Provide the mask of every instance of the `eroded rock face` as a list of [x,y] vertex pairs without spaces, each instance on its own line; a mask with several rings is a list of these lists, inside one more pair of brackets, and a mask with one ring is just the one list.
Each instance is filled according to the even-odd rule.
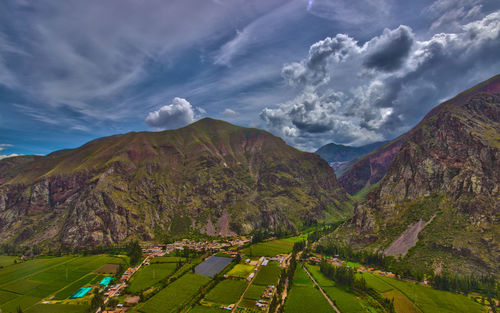
[[500,239],[493,236],[499,232],[500,200],[499,186],[500,178],[500,89],[500,76],[490,80],[440,105],[430,112],[419,125],[404,135],[405,139],[378,187],[368,194],[366,202],[357,209],[349,224],[341,228],[333,237],[359,248],[371,244],[387,254],[407,255],[403,259],[423,271],[439,264],[439,270],[499,275],[500,271],[498,260],[500,253]]
[[322,218],[326,209],[330,215],[350,216],[349,208],[338,205],[349,199],[338,183],[332,169],[319,156],[299,151],[287,145],[280,139],[264,131],[239,127],[220,121],[206,119],[179,130],[156,133],[135,133],[99,139],[76,149],[57,152],[46,157],[21,161],[10,161],[7,165],[0,161],[0,168],[7,168],[9,173],[0,175],[0,241],[22,245],[36,243],[53,246],[85,247],[112,244],[130,239],[161,240],[167,235],[187,233],[195,229],[212,235],[230,236],[236,233],[248,233],[255,229],[278,230],[294,229],[305,223]]

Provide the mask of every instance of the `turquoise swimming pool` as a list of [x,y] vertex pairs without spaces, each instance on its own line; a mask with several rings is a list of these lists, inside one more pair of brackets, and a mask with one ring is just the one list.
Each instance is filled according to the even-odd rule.
[[103,286],[107,286],[113,279],[113,277],[109,276],[104,278],[103,278],[99,284]]
[[69,299],[73,299],[80,298],[86,295],[92,288],[93,287],[83,287],[85,288],[81,288],[71,296],[70,297]]

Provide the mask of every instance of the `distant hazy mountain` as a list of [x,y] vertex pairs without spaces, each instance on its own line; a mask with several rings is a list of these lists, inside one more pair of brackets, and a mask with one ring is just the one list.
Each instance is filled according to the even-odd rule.
[[361,156],[371,152],[376,148],[388,142],[377,142],[370,144],[366,145],[357,147],[348,146],[339,144],[331,143],[325,145],[318,149],[315,153],[319,155],[329,163],[334,169],[337,175],[339,175],[347,169],[352,162]]
[[133,238],[146,240],[195,231],[213,235],[245,234],[257,229],[289,231],[318,220],[345,218],[353,213],[347,204],[347,195],[337,181],[333,169],[317,155],[300,151],[288,145],[281,139],[265,131],[240,127],[221,121],[205,118],[179,130],[131,133],[98,139],[75,149],[59,151],[45,157],[19,157],[0,160],[0,242],[21,245],[36,243],[77,247],[110,244]]
[[418,125],[394,142],[378,149],[372,155],[394,154],[385,174],[378,184],[367,196],[366,202],[356,208],[354,217],[328,239],[343,242],[356,249],[366,248],[382,251],[387,255],[401,256],[403,261],[422,271],[472,273],[500,276],[500,80],[499,75],[468,90],[434,108]]

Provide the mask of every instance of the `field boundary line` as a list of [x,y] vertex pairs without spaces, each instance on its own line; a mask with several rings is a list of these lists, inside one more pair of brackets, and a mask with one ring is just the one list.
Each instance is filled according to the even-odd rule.
[[[394,285],[389,281],[386,281],[381,278],[382,277],[377,277],[377,279],[379,279],[390,285],[396,290],[400,292],[402,294],[410,301],[422,312],[424,312],[424,311],[415,301],[411,300],[411,298],[405,292]],[[415,285],[413,287],[415,288],[417,284],[410,282],[411,283]]]
[[331,306],[337,313],[341,313],[341,311],[335,306],[333,302],[326,294],[322,288],[317,282],[308,270],[302,263],[301,265],[302,267],[308,275],[313,282],[318,288],[322,294]]

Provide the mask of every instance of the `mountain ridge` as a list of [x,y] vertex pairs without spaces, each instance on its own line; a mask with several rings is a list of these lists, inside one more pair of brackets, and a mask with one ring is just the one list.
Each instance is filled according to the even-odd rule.
[[[155,240],[195,231],[211,235],[229,236],[236,233],[245,234],[258,229],[265,229],[276,232],[293,231],[305,224],[327,219],[347,218],[351,213],[347,195],[337,181],[333,170],[319,156],[298,150],[288,145],[280,138],[261,130],[236,126],[222,121],[206,118],[180,129],[157,132],[135,132],[95,139],[75,149],[68,149],[32,159],[25,157],[23,162],[8,160],[9,171],[0,173],[0,233],[4,242],[22,245],[37,244],[53,244],[74,247],[114,244],[128,239]],[[0,167],[7,162],[2,159]]]

